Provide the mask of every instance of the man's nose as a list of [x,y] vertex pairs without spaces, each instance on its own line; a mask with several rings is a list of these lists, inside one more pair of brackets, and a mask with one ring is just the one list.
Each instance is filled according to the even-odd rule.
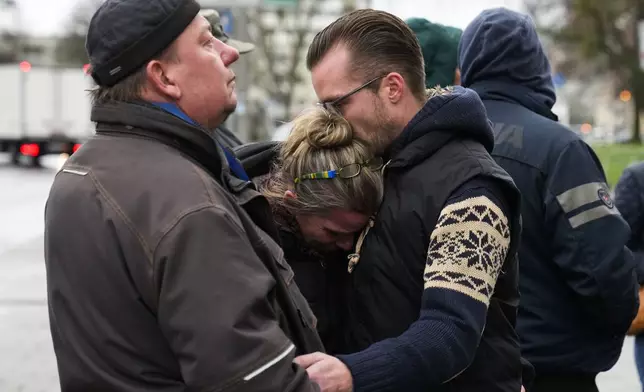
[[222,53],[222,60],[225,65],[228,66],[232,64],[239,59],[239,54],[238,50],[232,47],[225,44],[224,43],[225,46],[221,53]]

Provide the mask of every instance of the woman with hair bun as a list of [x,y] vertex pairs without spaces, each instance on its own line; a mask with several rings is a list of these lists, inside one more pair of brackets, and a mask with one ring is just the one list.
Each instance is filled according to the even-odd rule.
[[328,353],[342,352],[343,344],[339,332],[342,324],[343,284],[353,266],[359,259],[359,245],[371,218],[377,211],[383,196],[382,159],[376,156],[364,141],[354,138],[352,127],[342,116],[319,107],[301,115],[293,121],[293,127],[288,137],[281,145],[277,160],[270,174],[261,181],[260,188],[271,204],[281,237],[286,259],[295,272],[295,279],[300,289],[309,302],[318,320],[317,327]]
[[300,229],[309,242],[327,249],[334,246],[346,250],[351,248],[354,241],[353,234],[365,226],[369,218],[377,209],[382,199],[383,189],[381,174],[383,163],[381,157],[375,157],[366,143],[353,137],[353,132],[349,123],[339,115],[321,108],[306,112],[294,120],[292,131],[282,145],[277,164],[261,190],[278,212],[287,212],[296,219]]

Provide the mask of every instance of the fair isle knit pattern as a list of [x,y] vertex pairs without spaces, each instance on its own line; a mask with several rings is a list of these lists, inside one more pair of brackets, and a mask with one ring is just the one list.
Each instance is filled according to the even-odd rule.
[[486,196],[478,196],[447,205],[441,212],[436,226],[431,235],[424,276],[425,288],[441,288],[463,293],[487,306],[492,295],[498,276],[501,271],[510,243],[510,230],[507,218],[495,203]]

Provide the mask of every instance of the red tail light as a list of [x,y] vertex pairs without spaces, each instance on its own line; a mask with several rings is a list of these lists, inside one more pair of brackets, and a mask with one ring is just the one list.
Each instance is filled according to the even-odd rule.
[[19,63],[19,68],[22,72],[26,72],[25,73],[30,71],[32,67],[30,63],[27,61],[23,61]]
[[74,144],[73,148],[72,149],[72,153],[75,153],[81,146],[81,144]]
[[30,143],[26,144],[22,144],[20,147],[20,153],[23,155],[27,156],[36,157],[40,155],[40,148],[38,144]]

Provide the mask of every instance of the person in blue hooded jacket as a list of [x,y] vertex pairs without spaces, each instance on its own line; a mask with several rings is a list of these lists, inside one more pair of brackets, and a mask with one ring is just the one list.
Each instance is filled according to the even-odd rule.
[[638,309],[638,282],[632,253],[625,247],[630,235],[629,227],[614,205],[601,164],[592,149],[571,131],[559,123],[552,109],[556,98],[551,77],[550,65],[531,19],[525,15],[502,8],[483,10],[464,31],[459,46],[459,64],[463,85],[477,92],[483,101],[495,132],[494,158],[513,178],[522,194],[523,233],[519,251],[521,296],[517,327],[521,342],[522,354],[535,366],[536,376],[533,391],[597,391],[596,375],[611,368],[620,356],[624,337]]
[[[629,249],[631,249],[637,264],[638,271],[641,273],[644,268],[644,162],[640,162],[631,165],[624,170],[615,187],[615,205],[628,223],[631,229],[631,236],[628,243]],[[635,360],[641,383],[644,385],[644,312],[643,303],[640,303],[640,310],[629,330],[629,335],[635,335]],[[640,287],[640,300],[644,294],[644,286]]]

